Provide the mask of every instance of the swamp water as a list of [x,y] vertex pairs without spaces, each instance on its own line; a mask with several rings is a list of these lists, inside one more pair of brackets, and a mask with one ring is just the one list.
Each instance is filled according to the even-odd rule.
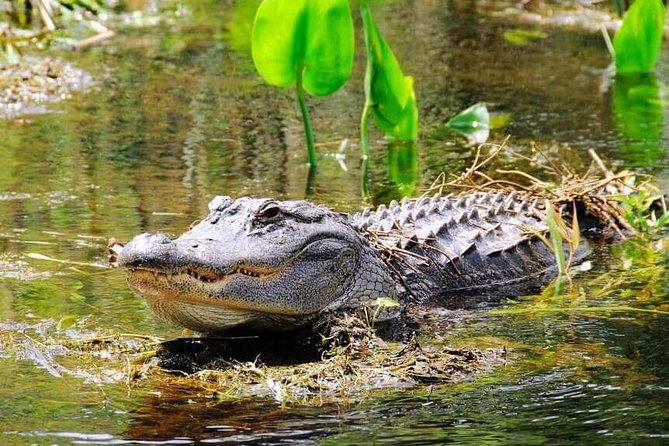
[[[122,272],[86,266],[105,263],[107,237],[125,240],[145,230],[179,234],[205,212],[207,201],[216,194],[304,198],[307,181],[301,124],[293,95],[261,84],[248,55],[248,28],[253,8],[216,2],[194,2],[156,27],[125,31],[113,41],[79,54],[60,53],[98,80],[93,90],[53,107],[54,112],[0,123],[0,334],[28,346],[19,358],[7,347],[0,348],[0,444],[190,444],[198,442],[252,444],[294,443],[355,444],[367,443],[461,444],[660,444],[669,442],[669,289],[667,243],[630,240],[593,256],[593,270],[577,276],[572,286],[483,308],[462,311],[440,341],[462,346],[507,347],[514,359],[471,382],[371,392],[360,401],[346,398],[316,406],[277,402],[268,396],[216,401],[176,386],[156,387],[147,382],[131,388],[99,359],[99,374],[72,376],[48,361],[37,346],[61,318],[103,331],[152,335],[167,339],[178,337],[181,331],[157,321],[127,287]],[[398,148],[385,149],[377,134],[370,175],[375,204],[427,187],[441,171],[457,174],[470,165],[475,151],[442,127],[451,115],[478,101],[486,101],[493,112],[510,117],[507,127],[491,134],[498,144],[509,133],[512,151],[530,157],[533,144],[578,170],[589,164],[588,148],[615,165],[654,175],[666,194],[669,189],[669,129],[659,80],[669,80],[669,60],[663,59],[656,78],[608,81],[603,71],[610,62],[599,33],[545,27],[546,37],[519,47],[503,39],[504,32],[529,24],[476,12],[475,1],[427,2],[399,1],[379,6],[375,15],[407,73],[415,77],[422,122],[420,153]],[[309,199],[347,212],[361,208],[359,158],[355,142],[362,97],[363,66],[359,62],[352,82],[330,100],[309,99],[322,161]],[[496,167],[531,168],[519,156],[506,155]],[[65,357],[54,356],[70,370],[78,368]],[[44,260],[40,255],[82,264],[63,264]],[[432,314],[448,318],[447,310],[435,308]],[[351,143],[340,151],[341,140],[348,138]]]

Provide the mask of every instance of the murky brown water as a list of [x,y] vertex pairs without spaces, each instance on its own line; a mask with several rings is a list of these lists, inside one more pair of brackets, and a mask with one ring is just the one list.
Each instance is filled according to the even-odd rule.
[[[299,114],[292,94],[262,84],[254,71],[243,36],[252,10],[241,2],[186,2],[188,12],[161,26],[124,31],[114,40],[79,54],[59,54],[91,73],[98,83],[91,91],[53,107],[55,113],[25,117],[25,121],[0,121],[0,321],[37,323],[74,315],[102,329],[176,337],[181,331],[158,322],[128,289],[120,272],[82,266],[77,267],[30,258],[35,253],[69,261],[104,264],[108,236],[126,239],[145,230],[179,233],[203,213],[210,198],[217,194],[303,198],[308,183]],[[587,312],[578,309],[601,304],[667,311],[669,284],[663,272],[668,259],[628,243],[599,259],[592,277],[611,271],[604,281],[577,280],[572,292],[528,298],[500,307],[529,309],[523,313],[494,314],[480,309],[452,334],[453,340],[466,345],[508,345],[520,352],[519,361],[471,384],[379,392],[359,403],[317,407],[281,406],[266,397],[223,403],[170,389],[128,389],[122,384],[94,384],[73,376],[56,377],[49,371],[0,350],[0,443],[7,444],[148,444],[190,444],[200,440],[247,444],[297,443],[356,444],[364,443],[579,444],[587,442],[614,444],[659,444],[669,439],[667,315],[633,311]],[[510,114],[509,126],[491,135],[498,142],[510,133],[512,149],[528,155],[532,143],[577,168],[588,164],[587,148],[594,148],[609,162],[655,175],[664,190],[669,190],[669,131],[660,83],[669,77],[666,53],[655,78],[609,82],[603,72],[610,61],[599,33],[546,27],[547,38],[517,47],[503,40],[503,31],[527,25],[476,13],[475,2],[397,1],[375,6],[376,15],[406,72],[415,76],[422,126],[418,154],[390,152],[375,134],[370,187],[378,203],[430,184],[439,172],[459,173],[472,161],[473,150],[444,130],[443,123],[456,112],[484,100],[493,112]],[[362,63],[347,87],[329,99],[310,99],[321,162],[310,199],[346,211],[362,207],[357,130],[362,101]],[[343,169],[335,156],[343,139],[348,139]],[[544,305],[575,311],[529,312]],[[628,92],[637,85],[644,85],[645,100]],[[508,157],[501,164],[516,165],[518,158]]]

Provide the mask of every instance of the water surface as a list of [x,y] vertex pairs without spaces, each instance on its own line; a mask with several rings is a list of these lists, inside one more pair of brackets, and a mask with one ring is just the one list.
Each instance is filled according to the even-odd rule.
[[[98,80],[93,90],[53,107],[55,113],[24,117],[25,121],[0,121],[0,321],[50,324],[69,314],[103,329],[175,338],[181,331],[156,320],[141,301],[130,293],[120,272],[37,260],[28,256],[35,253],[76,262],[105,264],[107,237],[125,240],[145,230],[178,234],[205,212],[207,202],[216,194],[305,198],[307,174],[299,114],[292,93],[264,85],[255,74],[244,37],[251,8],[231,2],[185,2],[189,11],[156,27],[126,30],[112,41],[79,54],[61,53]],[[128,388],[123,384],[95,383],[49,370],[0,350],[0,442],[4,444],[191,444],[199,440],[247,444],[297,443],[358,444],[362,442],[436,444],[658,444],[669,441],[669,388],[666,315],[631,311],[579,312],[583,307],[626,305],[649,310],[668,310],[669,284],[663,270],[669,260],[631,242],[597,256],[594,271],[577,279],[568,293],[546,293],[502,304],[501,309],[570,308],[574,311],[493,314],[486,309],[472,311],[446,338],[459,345],[509,347],[515,360],[472,383],[374,393],[362,401],[312,407],[282,406],[267,397],[225,403],[173,389]],[[531,25],[478,13],[472,1],[437,2],[394,1],[375,6],[376,15],[406,72],[415,76],[422,127],[418,154],[388,149],[377,133],[370,175],[374,203],[428,186],[440,172],[459,173],[473,161],[473,149],[442,127],[447,118],[478,101],[485,101],[494,113],[510,115],[509,125],[490,136],[496,143],[511,135],[510,146],[518,153],[531,156],[533,144],[577,169],[589,165],[589,147],[613,165],[653,174],[665,191],[669,190],[669,132],[659,84],[669,78],[669,61],[665,56],[655,77],[612,82],[604,72],[610,60],[598,33],[546,27],[547,38],[518,47],[503,40],[504,30]],[[352,82],[330,99],[310,99],[322,163],[310,199],[346,212],[361,208],[359,157],[356,143],[364,68],[360,59]],[[335,155],[343,139],[348,139],[343,170]],[[503,156],[500,166],[518,166],[518,157]],[[645,96],[634,95],[640,84]]]

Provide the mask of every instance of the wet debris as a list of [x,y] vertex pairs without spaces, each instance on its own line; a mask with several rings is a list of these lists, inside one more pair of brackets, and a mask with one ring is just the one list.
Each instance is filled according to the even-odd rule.
[[320,359],[283,365],[269,365],[264,362],[262,351],[253,360],[241,361],[234,358],[217,357],[217,368],[206,368],[188,373],[164,368],[166,364],[160,361],[160,354],[143,364],[135,366],[132,376],[157,381],[158,386],[177,386],[191,390],[194,396],[203,396],[219,400],[232,400],[253,396],[271,397],[279,403],[316,404],[335,402],[356,401],[376,390],[384,388],[413,388],[418,386],[442,384],[470,380],[478,374],[504,362],[506,354],[500,349],[480,350],[431,345],[428,340],[422,340],[414,335],[405,343],[381,340],[373,328],[360,319],[348,314],[332,322],[327,334],[320,333],[322,344]]
[[13,64],[6,64],[0,63],[0,117],[7,119],[12,119],[24,114],[38,114],[47,112],[46,104],[52,103],[71,98],[73,93],[84,90],[92,85],[93,81],[90,75],[68,63],[63,62],[56,59],[41,59],[33,57],[24,57],[20,62]]
[[[253,336],[179,339],[165,342],[152,337],[126,333],[98,332],[85,328],[91,321],[80,321],[72,328],[58,330],[55,322],[25,323],[0,323],[0,355],[31,361],[56,378],[71,376],[96,384],[124,383],[128,389],[148,385],[157,390],[177,386],[195,397],[204,397],[216,400],[232,400],[251,397],[268,397],[280,403],[318,405],[327,401],[340,403],[359,400],[376,390],[384,388],[402,388],[449,383],[469,380],[503,362],[502,351],[496,349],[480,350],[431,345],[429,341],[412,335],[406,343],[382,340],[376,335],[375,330],[360,319],[347,315],[331,323],[328,333],[305,332],[291,335],[274,343],[257,336],[255,348]],[[193,361],[188,368],[184,368],[190,357]],[[304,347],[306,341],[310,342],[311,348]],[[181,366],[174,367],[181,360]]]

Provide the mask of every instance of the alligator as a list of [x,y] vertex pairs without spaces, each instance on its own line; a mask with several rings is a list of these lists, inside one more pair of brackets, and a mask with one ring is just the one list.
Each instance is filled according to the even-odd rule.
[[[500,191],[487,191],[445,196],[437,194],[416,199],[406,199],[349,216],[307,201],[281,201],[263,198],[217,196],[209,204],[209,214],[174,241],[163,233],[138,235],[118,252],[118,266],[125,268],[130,289],[145,298],[154,313],[165,320],[199,332],[212,333],[234,329],[269,330],[288,330],[312,324],[330,314],[367,308],[389,308],[381,314],[393,315],[392,306],[379,304],[390,299],[402,303],[453,299],[463,295],[498,295],[518,292],[543,283],[556,273],[556,256],[546,243],[548,231],[545,200],[529,194]],[[567,242],[564,247],[575,262],[582,259],[589,250],[587,239],[581,236],[578,246],[570,253]],[[589,223],[581,223],[581,231],[593,230],[596,218]]]

